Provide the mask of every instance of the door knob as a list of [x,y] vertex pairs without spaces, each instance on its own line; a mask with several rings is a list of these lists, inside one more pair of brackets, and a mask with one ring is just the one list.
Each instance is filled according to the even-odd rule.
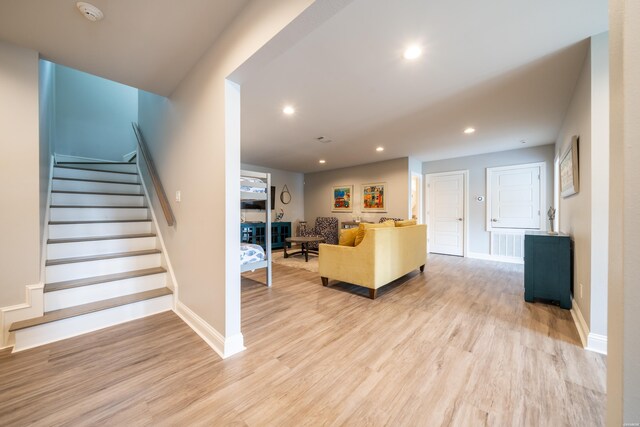
[[498,219],[494,218],[492,218],[491,221],[494,222],[498,222]]
[[458,221],[463,221],[463,218],[458,218]]

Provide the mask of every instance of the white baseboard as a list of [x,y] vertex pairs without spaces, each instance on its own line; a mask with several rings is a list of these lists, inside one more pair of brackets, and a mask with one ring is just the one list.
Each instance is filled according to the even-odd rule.
[[474,259],[478,259],[491,261],[511,263],[518,264],[523,264],[524,262],[523,258],[518,257],[514,257],[500,256],[480,253],[472,252],[467,252],[466,257]]
[[586,349],[594,352],[602,354],[607,355],[607,336],[602,335],[593,333],[589,333],[587,342],[588,344]]
[[176,301],[176,314],[196,332],[210,347],[224,359],[245,350],[242,333],[226,338],[210,325],[180,301]]
[[588,338],[589,332],[589,328],[582,314],[578,305],[574,299],[572,299],[572,308],[570,311],[578,332],[583,346],[585,348],[587,348]]
[[607,353],[607,337],[599,334],[591,333],[578,305],[574,299],[572,299],[572,308],[570,311],[577,328],[581,341],[583,347],[587,350],[606,355]]
[[32,285],[26,285],[26,303],[0,308],[0,349],[14,346],[14,341],[12,336],[8,331],[12,323],[19,321],[42,316],[44,312],[44,296],[43,298],[44,282]]

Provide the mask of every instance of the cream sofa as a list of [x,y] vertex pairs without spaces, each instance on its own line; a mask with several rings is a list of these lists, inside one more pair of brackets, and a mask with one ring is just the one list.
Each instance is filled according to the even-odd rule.
[[329,278],[369,288],[369,297],[375,300],[377,289],[415,269],[423,271],[427,255],[426,248],[427,232],[426,225],[415,225],[404,227],[376,228],[368,229],[360,245],[354,247],[323,244],[319,245],[319,272],[324,286],[328,286]]

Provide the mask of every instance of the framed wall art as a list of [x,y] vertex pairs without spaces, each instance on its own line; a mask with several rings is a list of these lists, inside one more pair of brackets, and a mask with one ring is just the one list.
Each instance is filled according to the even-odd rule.
[[353,185],[342,185],[332,187],[332,212],[353,212]]
[[362,212],[386,212],[386,183],[375,183],[371,184],[362,184]]
[[569,147],[560,160],[560,175],[561,197],[566,198],[579,192],[579,136],[573,136]]

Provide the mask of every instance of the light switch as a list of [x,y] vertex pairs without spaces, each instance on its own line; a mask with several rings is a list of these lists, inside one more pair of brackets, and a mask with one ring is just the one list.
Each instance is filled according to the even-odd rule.
[[181,203],[181,191],[177,190],[179,191],[176,191],[175,196],[175,201],[179,203],[180,201]]

